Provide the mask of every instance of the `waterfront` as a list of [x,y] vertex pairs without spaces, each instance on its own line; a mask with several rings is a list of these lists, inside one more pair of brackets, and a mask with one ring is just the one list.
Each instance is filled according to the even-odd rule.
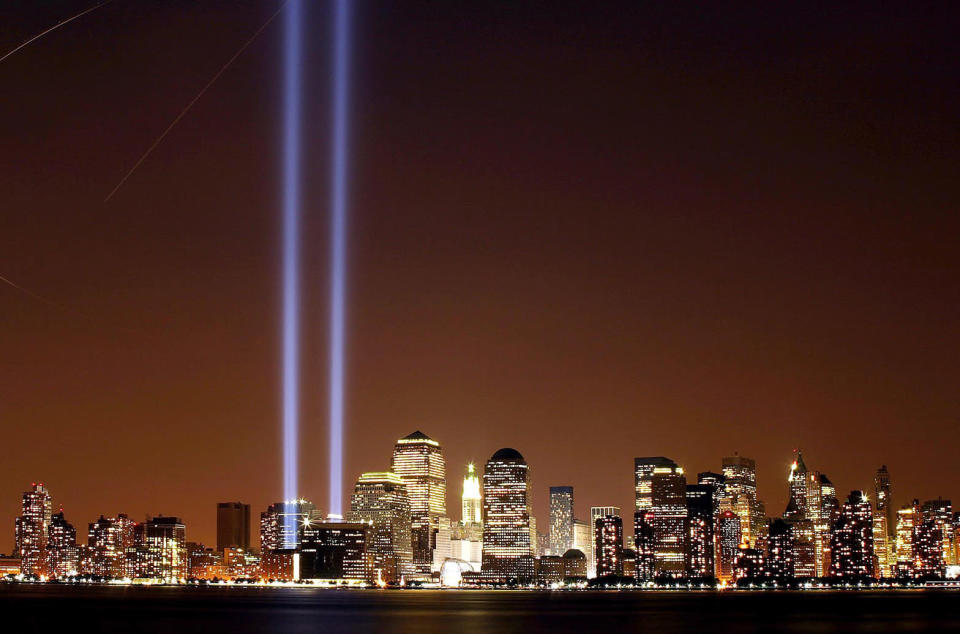
[[640,632],[704,631],[745,632],[940,632],[960,629],[960,616],[955,610],[960,594],[946,590],[760,592],[735,591],[658,592],[436,591],[325,590],[298,588],[230,588],[36,585],[0,584],[0,601],[8,625],[17,625],[39,631],[58,623],[72,630],[107,630],[129,632],[322,632],[334,634],[353,632],[454,632],[471,633],[627,631]]

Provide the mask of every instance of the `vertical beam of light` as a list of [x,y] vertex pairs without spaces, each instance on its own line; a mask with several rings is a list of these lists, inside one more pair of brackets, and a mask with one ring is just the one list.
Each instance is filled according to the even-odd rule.
[[350,0],[334,0],[333,85],[331,179],[330,319],[329,324],[330,365],[329,371],[329,499],[331,516],[343,516],[342,489],[344,406],[344,390],[346,249],[348,109],[350,34]]
[[[300,339],[300,273],[299,234],[301,195],[300,191],[301,137],[302,0],[290,0],[285,21],[284,71],[283,78],[283,216],[282,249],[283,253],[282,318],[282,416],[283,442],[283,492],[286,505],[290,506],[298,496],[298,448],[300,365],[299,353]],[[285,516],[285,535],[295,534],[296,528],[294,514],[288,510]]]

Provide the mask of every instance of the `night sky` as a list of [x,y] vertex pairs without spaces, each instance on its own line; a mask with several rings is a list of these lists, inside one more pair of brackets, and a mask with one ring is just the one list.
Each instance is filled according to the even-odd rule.
[[[871,488],[875,468],[888,464],[898,506],[913,497],[960,497],[958,387],[960,376],[960,123],[960,13],[948,3],[855,3],[497,2],[364,2],[355,9],[349,273],[347,488],[361,471],[388,469],[394,440],[419,428],[442,443],[447,461],[449,513],[458,520],[460,483],[466,461],[482,463],[499,447],[516,447],[531,464],[536,517],[546,531],[548,486],[573,485],[580,518],[594,505],[633,506],[632,458],[665,454],[695,477],[735,451],[757,459],[760,494],[772,515],[783,513],[792,449],[802,447],[808,467],[826,472],[844,497],[853,488]],[[102,200],[165,127],[279,5],[251,0],[116,0],[0,62],[0,273],[56,305],[0,284],[0,550],[10,552],[21,492],[41,479],[82,535],[99,514],[175,514],[186,520],[188,539],[214,543],[215,502],[241,499],[258,512],[281,497],[279,390],[281,20],[276,20],[213,86],[109,203]],[[327,203],[330,13],[324,1],[310,4],[305,142],[302,493],[326,508]],[[7,0],[0,4],[0,52],[93,3],[74,0]]]

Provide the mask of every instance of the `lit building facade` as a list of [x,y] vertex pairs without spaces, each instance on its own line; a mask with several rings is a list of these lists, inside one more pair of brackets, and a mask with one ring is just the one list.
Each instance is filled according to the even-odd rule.
[[464,525],[475,525],[480,526],[482,523],[482,499],[481,488],[479,478],[475,471],[474,465],[472,463],[468,465],[466,474],[463,481],[463,487],[461,499],[461,506],[462,516],[461,520]]
[[840,510],[839,517],[833,527],[831,538],[831,547],[832,553],[830,571],[830,576],[850,579],[874,577],[873,522],[872,506],[862,491],[853,490]]
[[654,536],[655,575],[681,577],[685,574],[687,518],[686,495],[686,481],[683,469],[670,459],[663,457],[635,458],[634,468],[636,512],[652,512],[652,524]]
[[722,458],[722,474],[724,478],[724,494],[719,510],[731,510],[741,518],[742,541],[750,547],[762,546],[765,535],[766,525],[765,508],[757,493],[756,460],[737,455]]
[[[815,576],[820,577],[828,576],[830,569],[831,547],[831,533],[833,525],[838,518],[840,508],[836,495],[836,489],[827,476],[817,471],[807,471],[806,476],[806,519],[810,522],[813,532],[812,538]],[[805,560],[802,564],[808,568],[809,563]],[[808,540],[810,536],[804,535],[804,539]],[[804,559],[809,558],[805,552]],[[801,529],[807,528],[800,525]]]
[[573,547],[574,539],[573,531],[574,517],[574,492],[573,487],[567,486],[550,487],[549,496],[550,523],[549,528],[551,554],[561,555]]
[[87,543],[87,559],[85,565],[81,566],[82,573],[102,577],[124,578],[136,576],[136,570],[128,569],[126,562],[126,550],[135,546],[134,536],[136,523],[123,513],[109,519],[101,515],[97,521],[88,524]]
[[260,543],[261,551],[268,552],[279,550],[293,550],[297,548],[299,543],[299,528],[305,521],[321,519],[322,514],[313,503],[301,498],[301,499],[273,503],[260,514]]
[[616,515],[604,515],[596,519],[594,524],[595,540],[596,573],[597,577],[612,576],[623,576],[624,572],[623,563],[623,525],[622,518]]
[[952,502],[947,499],[940,498],[924,502],[921,507],[921,514],[925,522],[933,522],[941,537],[941,552],[944,566],[957,566],[956,533],[954,528]]
[[385,582],[393,582],[414,573],[411,540],[411,511],[405,483],[398,475],[388,472],[368,472],[360,475],[355,486],[348,518],[349,522],[365,522],[371,524],[370,551],[372,556],[373,574]]
[[168,583],[184,581],[188,575],[188,559],[186,545],[185,526],[179,518],[158,516],[142,524],[135,525],[135,549],[141,547],[144,556],[138,563],[137,577],[158,579]]
[[405,483],[411,507],[412,545],[414,566],[418,573],[429,574],[433,563],[433,551],[439,519],[446,516],[446,487],[445,462],[440,444],[420,431],[415,432],[398,440],[395,446],[391,464],[391,472],[397,474]]
[[653,580],[656,574],[656,541],[654,529],[654,511],[648,510],[634,512],[634,525],[635,579],[640,582],[647,582]]
[[482,571],[498,582],[519,581],[531,581],[534,577],[534,568],[530,542],[529,489],[529,468],[523,456],[515,449],[506,448],[496,451],[486,464],[483,475],[483,526]]
[[889,532],[887,528],[886,517],[882,510],[875,510],[873,518],[874,551],[875,559],[875,572],[878,577],[883,578],[893,576],[893,570],[895,559],[891,555],[891,542],[889,538]]
[[594,544],[594,532],[589,522],[584,520],[574,519],[574,540],[573,549],[582,553],[586,559],[586,563],[587,569],[586,576],[591,578],[596,576],[595,556],[593,544]]
[[21,558],[21,570],[24,575],[46,576],[46,550],[49,526],[52,518],[52,501],[49,493],[42,483],[33,483],[31,491],[23,492],[21,510],[21,514],[15,519],[15,556]]
[[250,505],[239,502],[222,502],[217,504],[217,545],[216,550],[221,553],[228,548],[239,548],[245,550],[250,550],[250,537],[251,515]]
[[[788,483],[790,495],[788,503],[782,518],[791,525],[794,539],[794,575],[800,578],[810,578],[818,576],[817,563],[818,552],[822,553],[824,549],[818,548],[817,535],[817,524],[811,519],[808,507],[808,475],[806,466],[801,452],[797,449],[795,458],[791,465],[788,477]],[[813,473],[810,482],[816,481],[818,474]],[[819,493],[819,489],[814,485],[810,490]]]
[[764,571],[764,576],[779,579],[788,579],[795,576],[794,565],[794,547],[793,526],[781,519],[775,519],[770,522],[767,533],[766,561]]
[[76,531],[73,525],[66,521],[62,508],[58,513],[53,515],[48,527],[47,552],[47,572],[50,577],[62,579],[76,575],[78,570],[78,551],[76,539]]
[[[462,522],[451,525],[450,543],[451,557],[466,565],[468,571],[475,572],[481,570],[482,554],[482,498],[480,481],[473,464],[469,464],[463,484],[461,508],[462,512]],[[458,569],[464,568],[463,564],[459,565]]]
[[293,575],[298,579],[344,580],[362,582],[369,582],[377,580],[374,570],[373,557],[370,547],[372,528],[369,522],[328,522],[308,520],[300,526],[299,568]]
[[710,484],[686,485],[686,497],[688,518],[687,525],[686,575],[691,578],[711,578],[715,575],[714,564],[714,501],[715,487]]
[[716,567],[716,577],[718,581],[729,584],[735,580],[735,566],[742,541],[741,524],[741,517],[729,509],[721,512],[717,520],[715,557]]
[[916,573],[918,554],[915,550],[915,531],[922,521],[920,513],[919,500],[915,500],[910,504],[904,506],[897,511],[896,546],[896,557],[895,572],[897,577],[913,577]]

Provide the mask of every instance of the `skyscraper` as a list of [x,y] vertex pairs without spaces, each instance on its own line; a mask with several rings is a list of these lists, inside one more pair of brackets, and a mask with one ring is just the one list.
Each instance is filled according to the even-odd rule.
[[451,557],[466,563],[475,571],[480,569],[482,557],[482,499],[480,482],[473,464],[469,464],[463,481],[462,500],[462,519],[460,523],[451,526]]
[[875,572],[878,577],[889,577],[893,576],[893,564],[896,560],[892,557],[891,544],[888,533],[885,514],[879,510],[875,510],[873,517],[873,526],[874,552],[876,561]]
[[87,548],[89,560],[88,567],[84,572],[95,576],[119,578],[136,576],[136,571],[127,569],[126,550],[135,546],[135,529],[136,523],[124,514],[120,514],[115,518],[107,518],[101,515],[97,521],[88,524],[88,535]]
[[369,540],[369,549],[372,556],[373,574],[385,582],[397,581],[413,572],[413,559],[411,541],[410,503],[403,480],[395,474],[387,472],[362,473],[357,481],[351,501],[351,508],[347,519],[351,522],[366,522],[371,524],[372,535]]
[[532,580],[534,575],[533,558],[531,554],[529,512],[529,468],[522,455],[513,448],[503,448],[494,453],[486,463],[483,475],[483,549],[482,553],[483,571],[496,581],[500,582]]
[[769,523],[766,553],[765,576],[774,578],[785,579],[794,577],[794,549],[793,526],[781,519],[775,519]]
[[788,480],[790,495],[787,507],[782,517],[788,521],[795,521],[808,519],[807,510],[807,486],[806,481],[807,469],[802,456],[802,452],[798,448],[795,459],[791,465]]
[[176,582],[184,580],[187,576],[188,568],[185,533],[185,526],[179,518],[158,516],[137,527],[140,540],[139,545],[145,548],[146,557],[145,564],[137,576],[159,579],[165,582]]
[[719,581],[729,584],[735,580],[735,566],[742,540],[740,516],[730,510],[723,510],[718,517],[716,533],[716,551],[715,555],[716,565],[716,576]]
[[[801,451],[796,449],[796,456],[791,465],[788,477],[789,500],[782,518],[791,525],[794,543],[794,572],[796,577],[805,578],[817,576],[817,528],[808,511],[808,475]],[[817,480],[817,473],[812,480]]]
[[300,560],[299,571],[294,570],[294,577],[301,579],[315,579],[365,581],[376,581],[373,563],[374,556],[371,552],[371,527],[369,523],[336,521],[332,522],[308,519],[299,526]]
[[585,558],[587,571],[585,575],[589,577],[595,576],[596,567],[595,564],[594,541],[594,532],[589,521],[575,519],[573,528],[574,534],[574,539],[572,549],[583,553]]
[[656,542],[653,525],[654,521],[654,514],[652,510],[634,511],[634,540],[635,562],[635,576],[637,581],[644,582],[653,580],[656,573]]
[[51,496],[42,483],[33,483],[31,490],[23,493],[22,500],[21,514],[15,519],[15,555],[21,558],[21,569],[24,574],[42,576],[46,574],[45,558],[48,535],[48,529],[52,516],[52,505]]
[[414,566],[419,573],[430,574],[433,562],[433,552],[440,518],[446,516],[445,498],[446,494],[445,463],[440,444],[418,430],[396,442],[390,470],[404,480],[411,507],[412,543]]
[[938,499],[925,501],[921,507],[921,513],[924,521],[933,523],[940,535],[943,566],[952,566],[957,565],[956,548],[956,535],[953,524],[953,512],[951,500],[939,498]]
[[913,541],[914,559],[914,575],[923,578],[943,578],[945,571],[945,566],[942,547],[942,532],[939,523],[933,519],[927,519],[921,514],[919,522],[915,527]]
[[765,509],[757,494],[756,464],[755,460],[734,454],[736,455],[722,458],[722,470],[724,478],[724,497],[720,507],[721,510],[729,509],[741,517],[741,537],[744,543],[752,547],[762,544],[765,537],[766,525]]
[[75,528],[66,520],[62,508],[58,513],[53,515],[48,528],[47,551],[47,570],[50,577],[62,579],[77,574],[78,560],[78,553]]
[[217,504],[217,551],[221,553],[227,548],[241,548],[248,551],[250,547],[250,505],[239,502],[222,502]]
[[709,578],[714,576],[714,500],[715,486],[710,484],[695,484],[686,486],[686,495],[688,518],[687,524],[688,530],[687,538],[686,565],[687,576],[693,578]]
[[[683,470],[673,461],[664,457],[635,458],[634,472],[635,480],[636,511],[642,514],[648,511],[652,512],[652,526],[654,537],[655,574],[681,577],[685,573],[686,524],[687,513],[686,500],[686,481]],[[637,556],[639,561],[641,554],[638,545]]]
[[305,520],[320,519],[322,515],[310,501],[299,499],[271,504],[260,516],[260,543],[261,551],[268,552],[279,550],[291,550],[297,548],[300,534],[299,529]]
[[830,575],[834,577],[849,578],[874,577],[873,526],[872,507],[862,491],[853,490],[840,510],[839,517],[834,525],[831,537],[831,558]]
[[561,555],[573,547],[574,499],[573,487],[567,486],[550,487],[549,503],[550,507],[550,522],[549,526],[550,542],[550,549],[553,554]]
[[918,556],[915,547],[915,531],[922,521],[920,511],[919,500],[914,499],[912,503],[904,506],[897,511],[896,546],[896,555],[895,574],[899,577],[912,577],[916,575],[916,560]]
[[[820,577],[827,576],[830,570],[831,544],[831,530],[839,515],[839,507],[835,487],[826,475],[816,471],[807,471],[806,476],[806,519],[810,522],[796,522],[795,526],[802,532],[801,537],[805,543],[811,541],[808,533],[811,527],[813,534],[812,538],[815,576]],[[809,567],[809,555],[805,549],[801,557],[801,566]]]
[[887,528],[888,542],[892,544],[895,540],[896,524],[896,515],[895,508],[892,501],[892,490],[889,472],[886,465],[882,465],[876,472],[874,480],[875,492],[875,499],[877,514],[884,516]]
[[467,472],[464,478],[462,496],[462,523],[465,525],[475,525],[479,526],[482,522],[482,499],[480,483],[473,464],[471,462],[467,468]]
[[594,548],[596,560],[596,573],[598,577],[614,575],[623,576],[623,527],[622,518],[616,515],[604,515],[596,518],[594,526],[595,534]]

